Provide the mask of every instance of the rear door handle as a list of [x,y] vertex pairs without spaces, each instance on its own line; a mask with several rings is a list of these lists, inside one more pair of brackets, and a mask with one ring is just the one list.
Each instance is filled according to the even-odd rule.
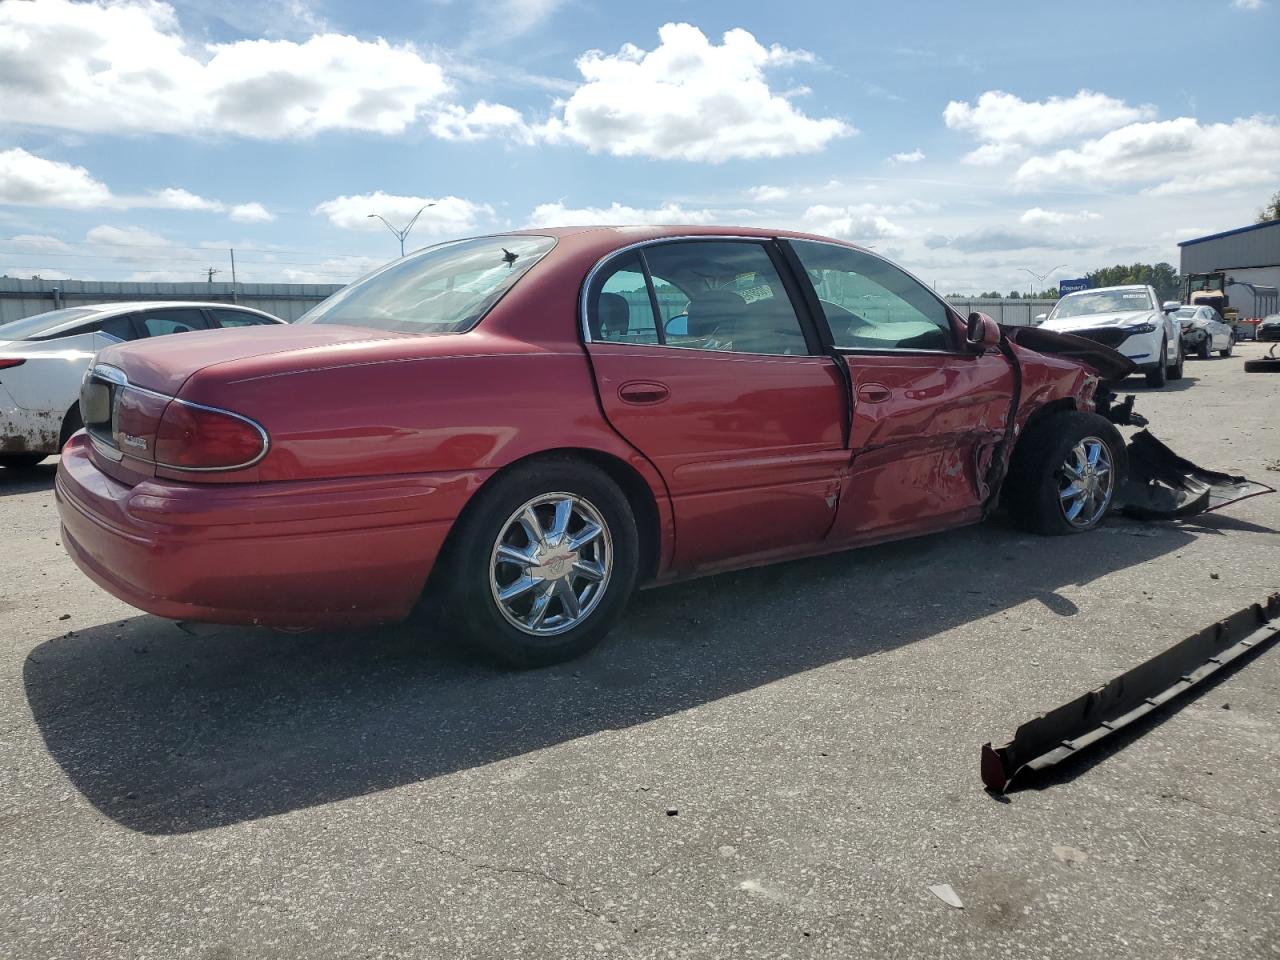
[[659,403],[669,398],[670,390],[665,384],[649,381],[630,381],[620,386],[618,392],[620,399],[624,402],[635,405],[649,405]]
[[890,399],[893,391],[881,384],[875,383],[860,386],[857,394],[860,399],[870,403],[879,403]]

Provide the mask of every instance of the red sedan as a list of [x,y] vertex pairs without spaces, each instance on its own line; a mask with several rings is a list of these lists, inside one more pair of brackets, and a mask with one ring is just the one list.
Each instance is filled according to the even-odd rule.
[[616,623],[634,587],[943,530],[982,519],[1000,495],[1021,523],[1047,535],[1088,530],[1107,513],[1124,469],[1125,446],[1113,425],[1093,410],[1099,378],[1127,372],[1122,358],[1074,339],[1031,329],[1005,333],[981,314],[964,319],[920,281],[872,252],[816,236],[750,229],[644,227],[540,230],[444,243],[401,259],[342,290],[294,324],[164,338],[105,348],[84,381],[80,407],[86,428],[64,448],[56,484],[65,548],[90,579],[134,606],[170,618],[284,626],[366,625],[405,619],[424,590],[441,597],[456,626],[490,656],[519,667],[556,662],[590,649]]

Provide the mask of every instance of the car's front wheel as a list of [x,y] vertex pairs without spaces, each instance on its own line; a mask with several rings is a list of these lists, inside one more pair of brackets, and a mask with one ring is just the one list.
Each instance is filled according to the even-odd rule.
[[1219,352],[1220,356],[1224,358],[1227,358],[1231,356],[1235,343],[1235,337],[1233,333],[1229,338],[1227,347]]
[[1146,373],[1146,382],[1148,386],[1159,388],[1165,386],[1167,380],[1168,366],[1168,344],[1167,340],[1162,339],[1159,350],[1157,364]]
[[475,648],[506,667],[527,668],[549,665],[576,657],[598,644],[619,619],[635,585],[638,568],[638,537],[635,517],[623,492],[606,474],[588,464],[567,457],[529,462],[497,477],[478,494],[432,576],[433,586],[444,589],[451,620]]
[[1112,423],[1097,414],[1072,411],[1055,414],[1035,425],[1017,446],[1005,484],[1005,501],[1015,521],[1024,528],[1045,535],[1063,535],[1087,531],[1097,526],[1108,513],[1127,470],[1127,456],[1123,439]]

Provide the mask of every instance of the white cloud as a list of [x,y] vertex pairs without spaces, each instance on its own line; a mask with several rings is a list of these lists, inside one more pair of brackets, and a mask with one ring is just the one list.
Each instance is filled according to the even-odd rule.
[[43,0],[37,3],[0,3],[0,121],[98,132],[221,133],[270,139],[304,136],[332,128],[400,134],[448,90],[442,67],[423,58],[411,44],[396,45],[330,33],[314,35],[302,42],[259,39],[201,46],[183,36],[173,7],[155,0],[71,2],[64,0]]
[[[886,217],[887,209],[869,204],[840,207],[824,205],[814,205],[805,210],[801,219],[814,232],[835,237],[859,240],[902,238],[908,235],[908,231]],[[895,208],[906,213],[906,208]]]
[[231,220],[244,223],[260,223],[273,221],[277,218],[260,203],[256,202],[250,202],[234,205],[231,209],[229,215]]
[[110,225],[99,225],[89,230],[85,236],[85,242],[111,247],[165,247],[170,244],[163,236],[139,227],[118,227]]
[[961,157],[961,163],[977,166],[993,166],[1025,154],[1025,149],[1022,145],[1014,143],[986,143]]
[[1120,126],[1154,116],[1154,108],[1148,106],[1132,107],[1120,100],[1084,89],[1070,97],[1051,97],[1044,101],[1025,101],[1014,95],[997,90],[984,92],[974,105],[964,101],[951,101],[944,110],[944,121],[949,128],[966,131],[989,143],[1018,143],[1040,146],[1115,129]]
[[712,211],[704,209],[688,209],[674,203],[668,203],[656,208],[643,209],[620,204],[615,201],[605,208],[597,207],[570,208],[562,202],[544,203],[537,206],[528,217],[529,226],[551,227],[600,224],[617,225],[662,224],[706,224],[714,221],[715,217]]
[[[19,148],[0,151],[0,204],[73,209],[109,208],[114,209],[146,208],[226,213],[228,205],[221,201],[200,196],[182,188],[168,187],[138,196],[117,195],[105,184],[93,177],[84,167],[40,157]],[[259,222],[275,218],[259,203],[252,202],[231,206],[231,219],[245,222]]]
[[564,4],[566,0],[492,0],[475,8],[482,11],[478,28],[472,32],[471,46],[490,46],[506,42],[530,32],[538,27],[558,11]]
[[1081,222],[1101,219],[1101,215],[1087,210],[1075,212],[1045,210],[1039,207],[1034,207],[1024,212],[1019,219],[1021,223],[1034,226],[1051,226],[1074,222]]
[[918,148],[910,152],[897,153],[890,155],[887,159],[889,163],[896,165],[917,163],[925,159],[925,154]]
[[790,191],[785,188],[767,185],[760,185],[749,188],[747,192],[752,200],[763,203],[785,200],[790,196]]
[[584,81],[560,106],[560,112],[537,130],[543,138],[579,143],[594,152],[718,163],[735,158],[774,157],[818,151],[835,138],[856,132],[850,125],[835,117],[813,118],[801,113],[784,95],[771,89],[765,74],[768,68],[811,61],[812,55],[775,46],[766,48],[744,29],[726,31],[719,46],[711,43],[699,28],[683,23],[667,23],[659,29],[659,46],[646,51],[628,42],[615,55],[591,50],[576,61]]
[[1130,124],[1076,146],[1026,160],[1015,174],[1015,184],[1026,188],[1057,183],[1117,183],[1162,181],[1152,192],[1171,194],[1223,189],[1274,180],[1280,167],[1280,122],[1276,118],[1257,116],[1224,123],[1203,124],[1191,117]]
[[50,161],[32,154],[20,148],[0,151],[0,204],[57,207],[82,209],[108,205],[113,199],[106,185],[93,178],[85,168],[58,161]]
[[33,234],[22,234],[13,237],[5,242],[19,245],[18,249],[22,251],[67,253],[71,252],[71,247],[61,239],[49,235]]
[[1261,9],[1267,4],[1262,0],[1231,0],[1232,7],[1239,10],[1252,11],[1256,11]]
[[989,227],[970,231],[953,237],[934,235],[926,238],[925,245],[933,249],[944,247],[966,253],[979,253],[997,251],[1015,251],[1035,249],[1075,250],[1096,246],[1097,240],[1086,237],[1060,234],[1046,230],[1019,230],[1000,227]]
[[433,204],[423,211],[414,228],[414,233],[433,235],[458,234],[473,230],[480,220],[493,217],[494,212],[492,206],[472,202],[452,195],[438,198],[392,195],[377,191],[370,194],[342,196],[320,203],[313,212],[325,215],[333,225],[345,229],[367,231],[381,231],[387,229],[383,222],[369,215],[380,215],[399,228],[404,227],[420,208]]
[[436,116],[431,124],[431,131],[441,139],[471,141],[503,134],[517,141],[527,143],[532,141],[534,133],[521,114],[509,106],[481,101],[469,110],[457,105],[446,105]]

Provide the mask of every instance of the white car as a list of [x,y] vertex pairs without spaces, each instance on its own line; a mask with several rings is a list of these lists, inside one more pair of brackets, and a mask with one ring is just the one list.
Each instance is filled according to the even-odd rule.
[[81,381],[96,352],[111,343],[190,331],[284,323],[280,319],[260,311],[227,304],[183,302],[127,302],[58,309],[0,325],[0,467],[21,468],[33,466],[50,455],[57,454],[67,439],[82,426],[78,404]]
[[1201,359],[1209,359],[1213,351],[1217,351],[1222,357],[1230,357],[1235,343],[1235,334],[1233,326],[1226,323],[1212,306],[1194,305],[1178,305],[1172,316],[1180,323],[1183,344],[1185,353],[1195,352]]
[[1146,284],[1091,289],[1070,294],[1059,300],[1042,325],[1044,329],[1081,336],[1115,349],[1137,364],[1138,370],[1145,373],[1148,385],[1161,388],[1169,379],[1176,380],[1182,378],[1184,356],[1179,325],[1161,305],[1154,289]]

